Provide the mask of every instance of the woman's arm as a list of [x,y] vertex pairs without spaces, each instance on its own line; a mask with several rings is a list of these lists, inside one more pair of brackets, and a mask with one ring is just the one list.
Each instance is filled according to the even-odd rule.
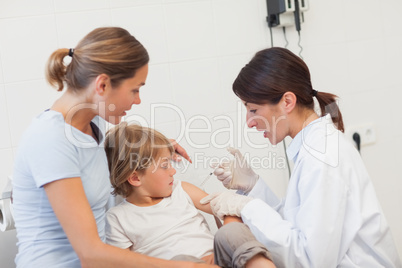
[[198,264],[187,262],[170,261],[153,258],[148,256],[111,246],[103,243],[99,237],[97,230],[96,222],[85,194],[80,177],[76,177],[54,181],[45,185],[44,188],[52,207],[68,238],[73,248],[77,254],[81,262],[82,267],[164,267],[217,267],[204,264]]

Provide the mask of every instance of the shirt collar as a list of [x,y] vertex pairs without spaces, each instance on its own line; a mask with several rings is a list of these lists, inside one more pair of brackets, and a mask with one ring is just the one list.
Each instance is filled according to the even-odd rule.
[[303,143],[303,137],[306,137],[312,128],[321,122],[327,122],[329,119],[331,122],[331,116],[328,114],[315,120],[311,122],[298,133],[291,142],[286,151],[289,159],[295,160],[298,154]]

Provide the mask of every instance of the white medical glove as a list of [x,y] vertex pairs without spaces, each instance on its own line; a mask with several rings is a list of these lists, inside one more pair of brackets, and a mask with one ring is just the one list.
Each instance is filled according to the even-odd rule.
[[253,200],[253,198],[246,196],[237,194],[233,192],[229,191],[219,192],[211,194],[207,196],[200,200],[200,204],[206,204],[210,203],[210,205],[214,215],[218,217],[219,219],[223,220],[225,216],[229,215],[230,216],[234,216],[241,217],[241,212],[244,207],[249,201]]
[[231,147],[227,149],[234,157],[234,159],[230,161],[224,161],[212,167],[216,168],[214,173],[217,177],[223,184],[226,188],[240,190],[247,194],[249,193],[256,183],[259,177],[251,168],[244,157],[242,155],[239,150]]

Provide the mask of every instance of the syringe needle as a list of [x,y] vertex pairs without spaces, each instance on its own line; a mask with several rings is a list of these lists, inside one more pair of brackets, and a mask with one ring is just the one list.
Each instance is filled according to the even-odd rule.
[[212,171],[211,173],[207,175],[207,176],[202,182],[200,185],[201,188],[210,178],[213,173]]

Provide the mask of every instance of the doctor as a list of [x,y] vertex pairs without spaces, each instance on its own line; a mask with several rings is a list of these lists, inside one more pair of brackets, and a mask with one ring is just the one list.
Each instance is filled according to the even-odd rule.
[[[228,191],[207,196],[201,203],[210,203],[215,214],[220,217],[227,215],[240,216],[256,236],[270,251],[277,267],[402,267],[389,228],[378,201],[367,171],[358,153],[345,137],[342,117],[333,94],[315,91],[312,87],[308,67],[300,58],[284,48],[270,48],[258,52],[250,62],[242,69],[233,85],[233,91],[246,105],[248,126],[263,132],[265,136],[274,146],[288,136],[294,139],[287,150],[288,157],[295,162],[285,199],[279,200],[262,180],[246,163],[238,150],[230,149],[235,158],[229,163],[221,164],[215,173],[227,189],[236,189],[245,196]],[[314,97],[320,105],[322,117],[318,116],[314,110]]]

